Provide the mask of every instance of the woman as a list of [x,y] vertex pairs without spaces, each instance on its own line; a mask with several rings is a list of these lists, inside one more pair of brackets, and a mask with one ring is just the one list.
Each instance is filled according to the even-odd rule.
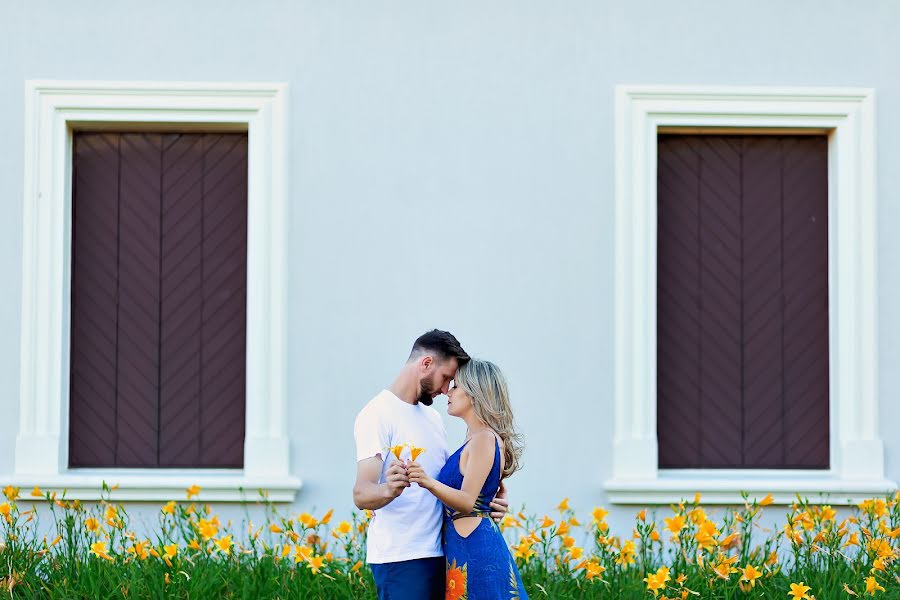
[[459,368],[454,384],[448,394],[448,414],[463,419],[468,427],[466,439],[462,446],[450,456],[436,479],[430,478],[416,461],[408,465],[409,480],[428,490],[444,504],[443,546],[447,567],[446,597],[450,599],[465,598],[469,600],[527,598],[518,570],[498,527],[491,519],[489,504],[503,480],[519,468],[522,449],[521,436],[515,431],[505,378],[495,364],[474,359]]

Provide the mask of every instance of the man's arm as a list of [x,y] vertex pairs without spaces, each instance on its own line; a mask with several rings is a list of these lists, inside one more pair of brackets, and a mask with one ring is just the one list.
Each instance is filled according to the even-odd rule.
[[385,475],[385,483],[379,483],[384,461],[378,456],[358,461],[356,482],[353,489],[353,497],[355,505],[360,509],[376,510],[385,506],[402,493],[404,489],[410,485],[406,470],[402,463],[395,460],[391,463]]

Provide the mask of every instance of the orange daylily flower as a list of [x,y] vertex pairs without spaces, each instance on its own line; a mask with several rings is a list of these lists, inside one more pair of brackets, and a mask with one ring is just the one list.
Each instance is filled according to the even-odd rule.
[[788,592],[788,595],[793,597],[795,600],[808,599],[809,597],[808,593],[811,588],[807,586],[801,581],[799,584],[795,583],[790,583],[790,592]]
[[229,554],[232,546],[233,546],[232,538],[231,534],[220,538],[214,541],[215,544],[218,549],[225,554]]
[[866,592],[869,594],[874,595],[876,591],[880,591],[884,592],[885,588],[878,584],[874,576],[870,576],[865,579],[866,585]]
[[177,542],[172,544],[163,546],[164,551],[165,555],[169,558],[173,558],[177,555],[178,547]]
[[107,553],[106,542],[96,542],[91,545],[90,553],[100,558],[107,559],[105,560],[113,561],[114,559]]
[[314,555],[309,557],[307,567],[312,570],[313,573],[318,573],[322,566],[326,557]]
[[422,454],[425,450],[425,448],[419,447],[410,444],[410,452],[412,460],[416,461],[418,456]]

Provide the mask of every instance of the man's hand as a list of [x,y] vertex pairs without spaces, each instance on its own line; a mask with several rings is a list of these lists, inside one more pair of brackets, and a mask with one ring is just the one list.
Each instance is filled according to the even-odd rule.
[[361,509],[376,510],[383,507],[402,494],[403,490],[410,485],[406,468],[401,462],[395,460],[391,462],[382,479],[382,471],[384,464],[380,455],[359,461],[357,467],[357,478],[353,491],[354,504]]
[[402,463],[397,460],[393,460],[390,464],[385,474],[385,482],[387,489],[387,494],[391,501],[400,495],[410,484],[407,468]]
[[509,503],[507,499],[506,489],[504,483],[501,481],[499,490],[490,504],[492,520],[499,524],[508,512],[509,508]]

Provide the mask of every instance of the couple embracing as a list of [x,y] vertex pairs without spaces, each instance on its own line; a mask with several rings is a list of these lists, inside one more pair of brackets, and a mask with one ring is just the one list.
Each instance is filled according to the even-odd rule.
[[[358,463],[353,495],[357,508],[374,510],[367,541],[367,561],[372,570],[380,600],[423,600],[445,598],[490,599],[527,598],[518,570],[496,523],[509,510],[502,481],[518,469],[522,450],[521,437],[515,432],[505,377],[493,363],[470,358],[453,334],[435,329],[417,338],[405,366],[390,387],[377,395],[358,414],[354,428]],[[448,414],[463,419],[468,428],[465,442],[449,455],[442,417],[431,406],[436,395],[446,394]]]

